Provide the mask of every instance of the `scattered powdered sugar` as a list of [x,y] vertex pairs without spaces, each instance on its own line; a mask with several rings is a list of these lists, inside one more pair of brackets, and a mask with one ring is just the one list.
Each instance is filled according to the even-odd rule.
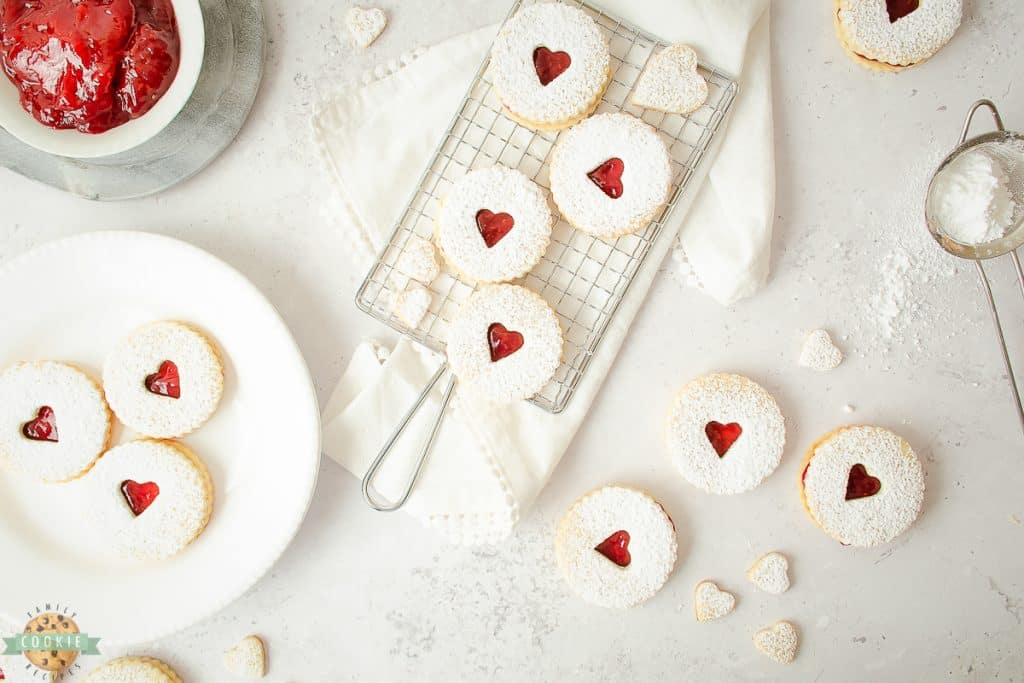
[[[831,536],[848,545],[867,547],[889,542],[905,531],[918,517],[923,503],[925,483],[922,466],[908,443],[896,434],[883,428],[870,426],[854,426],[839,429],[816,446],[804,473],[803,490],[808,510],[817,523]],[[877,478],[881,487],[871,496],[845,500],[851,469],[858,464],[863,466],[868,476]]]
[[[676,532],[671,520],[658,502],[642,491],[620,486],[608,486],[589,493],[572,505],[560,522],[557,530],[555,547],[557,564],[563,577],[577,595],[587,602],[604,607],[624,608],[641,604],[655,595],[663,586],[674,568],[678,552]],[[628,548],[632,559],[628,566],[620,567],[595,550],[596,546],[616,531],[626,531],[630,537]]]
[[[539,392],[553,377],[560,363],[564,342],[557,315],[540,296],[523,287],[512,285],[492,285],[483,288],[473,295],[459,312],[449,328],[447,340],[447,356],[453,372],[466,387],[499,404],[528,398]],[[519,332],[523,338],[522,348],[506,357],[492,362],[488,334],[490,326],[496,323],[504,325],[509,332]]]
[[[550,172],[550,185],[554,201],[565,218],[576,228],[599,237],[613,237],[638,231],[646,227],[667,200],[671,189],[672,171],[669,152],[657,131],[636,117],[622,112],[596,115],[573,127],[561,136],[552,153]],[[587,175],[612,158],[621,159],[624,167],[621,178],[623,189],[621,196],[612,199]]]
[[695,51],[687,45],[677,44],[667,48],[652,58],[636,84],[632,98],[632,104],[645,108],[680,114],[688,114],[702,106],[707,99],[709,91],[707,81],[698,73],[698,60]]
[[417,282],[413,281],[395,297],[393,311],[400,321],[412,329],[417,328],[429,310],[432,300],[432,294],[426,287]]
[[353,7],[348,10],[345,17],[346,25],[356,44],[363,48],[368,47],[376,40],[386,27],[387,21],[385,12],[378,8],[368,8]]
[[[785,443],[785,422],[777,403],[767,391],[751,380],[738,375],[721,373],[703,376],[686,385],[672,402],[668,416],[667,435],[669,453],[675,467],[687,481],[701,489],[713,494],[734,494],[749,490],[760,484],[780,463]],[[736,423],[743,430],[721,458],[712,445],[706,430],[711,421],[726,425]]]
[[702,581],[696,587],[694,596],[696,617],[698,621],[703,622],[720,618],[726,616],[734,610],[736,602],[735,595],[721,589],[712,581]]
[[434,246],[430,241],[414,236],[410,236],[398,259],[396,266],[397,270],[408,277],[424,284],[429,284],[440,274],[440,268],[437,261]]
[[785,556],[777,552],[770,552],[760,558],[750,568],[747,573],[748,578],[761,590],[776,595],[783,593],[790,587],[790,580],[788,575],[789,563]]
[[[535,4],[523,8],[503,27],[492,48],[491,61],[494,83],[503,104],[516,116],[527,121],[542,124],[567,123],[587,112],[604,89],[610,74],[610,55],[607,42],[597,25],[586,13],[575,7],[556,2]],[[541,84],[534,63],[534,50],[543,46],[554,52],[566,52],[572,62],[566,70],[546,85]]]
[[754,643],[759,650],[775,661],[784,664],[791,663],[795,658],[799,642],[798,633],[795,626],[789,622],[781,621],[769,627],[758,631],[754,634]]
[[[518,170],[496,166],[472,171],[456,181],[445,198],[438,219],[437,240],[442,254],[459,273],[479,282],[503,282],[521,277],[537,264],[549,245],[554,217],[545,195],[539,186]],[[477,214],[485,209],[495,214],[507,213],[513,220],[512,228],[496,243],[488,248],[477,222]]]
[[182,683],[180,678],[169,666],[158,660],[146,657],[123,657],[111,661],[90,672],[84,679],[85,683]]
[[228,672],[240,677],[250,679],[260,679],[266,675],[266,651],[264,643],[258,636],[251,635],[244,638],[224,655],[224,667]]
[[798,360],[800,366],[822,372],[836,368],[843,361],[843,355],[839,348],[835,345],[827,331],[818,328],[807,335]]
[[910,64],[929,58],[945,45],[952,37],[960,25],[962,16],[962,0],[934,0],[922,1],[917,9],[894,22],[890,22],[885,0],[839,0],[838,18],[840,29],[844,33],[850,48],[855,52],[869,59],[896,65]]
[[978,146],[961,153],[937,174],[929,193],[929,210],[944,234],[962,244],[975,246],[1001,238],[1007,233],[1013,222],[1016,206],[1008,185],[1009,179],[1000,159]]

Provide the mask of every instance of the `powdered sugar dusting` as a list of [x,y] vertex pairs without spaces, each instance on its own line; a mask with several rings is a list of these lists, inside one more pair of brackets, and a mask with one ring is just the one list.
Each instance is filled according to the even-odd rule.
[[795,658],[799,641],[798,633],[795,626],[789,622],[781,621],[769,627],[758,631],[754,634],[754,643],[759,650],[775,661],[784,664],[791,663]]
[[869,59],[896,65],[909,65],[931,57],[949,41],[960,26],[962,15],[962,0],[923,0],[916,10],[894,22],[890,22],[885,0],[838,0],[838,21],[853,51]]
[[429,284],[440,274],[440,268],[437,261],[434,247],[432,243],[424,239],[412,236],[402,251],[397,263],[397,270],[408,277],[424,284]]
[[261,678],[266,674],[266,652],[264,642],[257,636],[251,635],[244,638],[224,655],[224,665],[226,670],[234,675],[253,680]]
[[820,329],[811,332],[807,337],[801,351],[799,361],[800,366],[823,372],[836,368],[843,361],[843,355],[839,348],[835,345],[827,331]]
[[788,575],[789,561],[785,556],[777,552],[770,552],[760,558],[750,568],[747,573],[749,579],[760,589],[768,593],[777,595],[785,592],[790,586],[790,580]]
[[[438,220],[438,244],[442,253],[456,270],[471,279],[482,282],[499,282],[513,280],[526,274],[540,260],[549,244],[554,217],[542,189],[519,171],[499,166],[469,172],[455,183],[445,199]],[[495,214],[508,213],[514,221],[512,229],[493,246],[487,247],[477,222],[477,213],[486,209]]]
[[[672,402],[667,421],[668,450],[676,469],[692,484],[708,492],[718,494],[733,494],[750,490],[762,482],[780,463],[785,442],[785,423],[779,407],[768,392],[752,381],[742,376],[722,373],[703,376],[685,386]],[[712,421],[724,424],[737,423],[743,431],[723,457],[718,455],[706,432],[707,425]]]
[[[575,126],[562,135],[551,156],[550,183],[554,201],[565,218],[576,228],[599,237],[612,237],[635,232],[646,227],[666,202],[671,188],[672,172],[669,152],[657,131],[636,117],[623,113],[608,113],[594,116]],[[622,196],[612,199],[589,178],[588,174],[612,158],[622,159],[624,167],[621,179],[623,187]]]
[[90,672],[84,679],[85,683],[182,683],[180,677],[166,664],[158,660],[146,657],[123,657],[111,661]]
[[707,81],[699,74],[697,56],[694,50],[687,45],[677,44],[669,47],[652,57],[647,67],[637,82],[632,99],[633,104],[642,107],[671,113],[688,114],[701,107],[707,99],[709,92]]
[[394,313],[404,324],[413,329],[419,326],[428,311],[432,301],[432,295],[429,289],[417,282],[413,281],[409,283],[405,289],[396,296],[394,304]]
[[[523,287],[512,285],[492,285],[479,290],[459,312],[448,332],[447,357],[453,371],[461,383],[475,392],[499,403],[529,398],[538,392],[551,380],[560,363],[563,345],[562,332],[556,315],[542,298]],[[516,352],[495,362],[491,360],[487,329],[494,323],[500,323],[510,330],[523,335],[523,346]]]
[[[603,90],[610,75],[610,56],[607,42],[595,22],[580,9],[561,3],[539,3],[521,9],[503,28],[496,40],[491,54],[494,84],[504,105],[518,118],[542,124],[568,123],[585,114]],[[567,52],[572,62],[565,71],[545,86],[540,82],[533,60],[534,51],[539,47],[545,47],[554,52]]]
[[696,619],[701,622],[713,620],[726,616],[734,610],[736,601],[735,596],[727,591],[721,589],[712,581],[703,581],[696,585],[694,597]]
[[[803,479],[803,490],[808,511],[826,532],[844,544],[867,547],[889,542],[909,528],[919,515],[923,503],[925,484],[922,466],[908,443],[893,432],[875,426],[853,426],[839,429],[814,448]],[[845,500],[851,469],[858,464],[862,465],[869,476],[877,478],[881,484],[878,492],[871,496]]]
[[[557,564],[564,578],[574,592],[586,601],[599,606],[619,608],[631,607],[647,601],[661,589],[674,568],[678,552],[675,528],[662,507],[646,493],[626,487],[610,486],[591,492],[573,504],[562,519],[558,527],[555,547]],[[628,566],[621,568],[596,551],[595,547],[610,535],[622,529],[630,534],[629,550],[632,558]]]

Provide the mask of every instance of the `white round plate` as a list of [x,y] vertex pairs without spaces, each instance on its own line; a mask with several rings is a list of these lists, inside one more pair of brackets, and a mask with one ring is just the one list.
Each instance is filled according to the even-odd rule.
[[[214,513],[205,532],[178,556],[162,563],[117,559],[100,543],[80,512],[89,501],[82,495],[89,475],[68,484],[39,484],[0,468],[0,624],[20,631],[28,611],[47,604],[70,607],[82,631],[111,643],[129,645],[148,642],[188,626],[219,611],[257,582],[281,555],[299,529],[312,497],[320,462],[320,428],[317,401],[304,359],[276,310],[244,276],[202,250],[174,239],[137,232],[101,232],[69,238],[45,245],[0,266],[0,368],[20,360],[56,359],[72,362],[99,379],[105,355],[121,337],[143,323],[166,318],[191,323],[209,335],[221,349],[225,363],[225,390],[219,409],[207,424],[183,439],[208,465],[215,484]],[[135,437],[127,428],[117,427],[113,436],[115,444]]]
[[100,134],[88,134],[73,130],[55,130],[41,124],[20,105],[18,88],[0,71],[0,126],[19,140],[44,152],[61,156],[77,158],[94,158],[117,154],[139,146],[155,136],[170,124],[186,105],[198,81],[203,64],[205,51],[205,24],[199,0],[172,0],[180,39],[180,58],[178,71],[168,90],[154,106],[143,116]]

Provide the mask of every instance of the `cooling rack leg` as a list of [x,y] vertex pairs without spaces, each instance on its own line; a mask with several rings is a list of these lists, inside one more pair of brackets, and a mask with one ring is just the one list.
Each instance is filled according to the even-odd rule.
[[373,509],[383,512],[390,512],[400,509],[408,499],[421,472],[439,430],[456,385],[456,378],[451,376],[443,395],[439,412],[403,492],[397,500],[390,502],[382,500],[374,488],[373,481],[380,468],[412,419],[418,412],[436,385],[448,370],[447,364],[442,364],[431,379],[371,464],[362,481],[362,494],[365,500]]
[[[1009,379],[1018,417],[1022,430],[1024,430],[1024,407],[1022,407],[1021,399],[1009,354],[1003,330],[990,284],[981,261],[975,261],[993,319],[997,336],[1002,354],[1005,368]],[[1021,273],[1020,263],[1016,256],[1016,252],[1013,252],[1015,264],[1019,278]],[[1021,278],[1022,286],[1024,288],[1024,278]]]

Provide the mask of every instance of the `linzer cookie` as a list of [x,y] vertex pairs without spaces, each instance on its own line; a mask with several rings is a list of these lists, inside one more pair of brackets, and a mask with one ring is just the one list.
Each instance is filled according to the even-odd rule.
[[452,370],[460,382],[485,398],[502,403],[528,398],[539,392],[553,377],[559,365],[564,342],[557,316],[540,296],[523,287],[511,285],[492,285],[479,290],[460,310],[448,331],[447,356]]
[[777,468],[781,460],[785,442],[785,428],[784,419],[775,401],[767,391],[752,381],[739,375],[722,373],[703,376],[686,385],[671,403],[667,423],[668,450],[673,463],[682,476],[693,485],[713,494],[734,494],[750,490],[758,485]]
[[92,518],[100,535],[115,552],[126,557],[149,560],[164,559],[177,554],[194,540],[206,527],[213,510],[213,482],[205,466],[185,445],[170,441],[140,440],[124,444],[109,451],[102,457],[86,480],[89,486],[90,504],[86,512]]
[[550,184],[554,202],[566,220],[576,228],[600,238],[612,238],[642,230],[657,216],[669,198],[672,180],[672,170],[669,152],[658,133],[650,126],[634,116],[622,113],[597,115],[575,126],[561,136],[552,153],[550,172]]
[[923,468],[908,442],[891,431],[873,426],[847,426],[830,433],[817,442],[807,453],[801,473],[800,488],[805,509],[814,521],[829,535],[847,545],[868,547],[889,542],[908,529],[919,516],[923,503],[925,486]]
[[675,527],[662,506],[654,499],[642,491],[620,486],[608,486],[591,492],[574,503],[560,521],[556,534],[555,549],[557,564],[562,575],[574,593],[587,602],[603,607],[624,608],[638,605],[652,598],[663,586],[674,569],[678,553]]
[[693,49],[685,45],[677,44],[669,47],[652,57],[637,83],[630,101],[636,106],[669,113],[688,114],[700,108],[706,102],[709,92],[707,81],[699,74],[697,55]]
[[44,361],[16,364],[0,373],[0,461],[33,478],[48,482],[63,482],[79,477],[87,471],[108,446],[111,432],[111,415],[99,385],[83,372],[72,366],[60,362]]
[[857,62],[872,69],[884,71],[899,71],[926,61],[949,42],[959,27],[962,19],[962,0],[835,0],[835,27],[840,42],[846,52]]
[[104,364],[103,381],[108,401],[117,418],[127,426],[143,435],[158,438],[175,438],[192,432],[208,420],[219,404],[223,391],[224,371],[220,356],[214,345],[205,335],[182,323],[165,321],[151,323],[137,329],[121,341],[109,354]]
[[583,10],[561,3],[540,3],[525,7],[509,20],[497,37],[491,52],[491,69],[494,86],[509,116],[522,124],[535,129],[556,130],[570,126],[588,116],[597,106],[611,76],[609,46],[598,25]]
[[84,679],[84,683],[182,683],[182,679],[170,666],[159,660],[147,657],[123,657],[111,661],[90,672]]
[[519,171],[496,166],[469,172],[455,183],[444,200],[437,223],[436,236],[440,250],[451,267],[468,279],[490,283],[510,281],[525,275],[541,258],[548,246],[554,221],[554,217],[541,188]]

